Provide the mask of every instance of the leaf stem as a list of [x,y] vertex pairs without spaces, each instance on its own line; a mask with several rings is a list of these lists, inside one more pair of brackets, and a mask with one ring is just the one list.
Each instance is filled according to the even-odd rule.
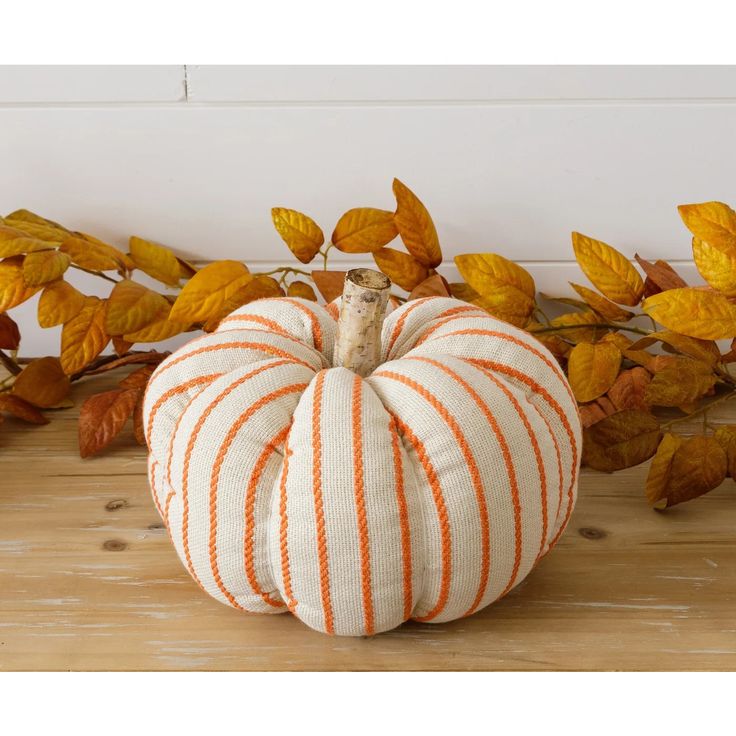
[[7,370],[14,376],[16,376],[21,373],[22,369],[19,364],[2,350],[0,350],[0,361]]
[[620,330],[631,332],[643,335],[650,335],[651,331],[639,327],[622,325],[613,323],[581,323],[572,325],[553,326],[530,330],[531,334],[550,333],[566,330],[578,329],[587,327]]
[[261,272],[255,275],[259,275],[270,276],[278,273],[282,273],[285,275],[289,273],[299,274],[300,275],[311,278],[311,274],[304,270],[296,268],[288,267],[279,267],[269,271],[265,272]]
[[736,390],[731,390],[714,400],[709,402],[697,409],[693,412],[682,417],[678,417],[665,423],[660,426],[663,431],[676,424],[690,420],[701,415],[705,417],[710,410],[715,406],[736,398]]
[[110,282],[115,283],[119,283],[119,280],[111,277],[99,271],[96,271],[84,268],[75,264],[71,264],[71,268],[85,272],[91,275],[97,276]]
[[325,250],[320,249],[319,253],[323,258],[323,270],[327,270],[328,262],[328,254],[330,249],[334,247],[334,245],[331,241],[324,249]]

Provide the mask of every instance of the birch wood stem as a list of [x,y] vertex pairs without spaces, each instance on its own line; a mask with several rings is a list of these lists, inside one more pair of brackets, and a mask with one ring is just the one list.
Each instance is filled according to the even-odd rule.
[[346,275],[338,324],[337,339],[335,349],[334,365],[345,367],[363,377],[368,375],[380,364],[381,346],[381,331],[391,285],[389,278],[380,272],[369,269],[362,268],[348,271]]

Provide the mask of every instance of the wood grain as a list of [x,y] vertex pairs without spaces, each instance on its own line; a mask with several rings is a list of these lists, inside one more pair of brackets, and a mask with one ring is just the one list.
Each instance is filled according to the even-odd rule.
[[[441,625],[409,623],[392,632],[365,639],[332,638],[312,632],[291,616],[254,616],[229,609],[202,593],[182,568],[152,503],[145,475],[145,456],[128,431],[105,456],[82,461],[77,457],[76,409],[58,412],[47,427],[28,427],[8,418],[0,431],[0,670],[615,670],[736,669],[736,488],[730,480],[709,496],[661,514],[648,510],[642,494],[645,466],[609,476],[588,471],[582,475],[580,499],[569,528],[555,551],[504,600],[470,618]],[[121,374],[77,386],[77,402],[94,390],[110,387]],[[708,418],[711,422],[736,421],[736,404]]]

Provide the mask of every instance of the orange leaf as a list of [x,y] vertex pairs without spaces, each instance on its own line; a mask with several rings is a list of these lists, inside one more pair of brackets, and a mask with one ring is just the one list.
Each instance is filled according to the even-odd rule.
[[655,453],[661,438],[661,434],[657,420],[648,413],[633,409],[627,409],[611,415],[584,430],[583,462],[594,469],[610,472],[634,466],[646,461]]
[[636,254],[635,258],[647,277],[646,281],[649,282],[649,289],[645,281],[645,294],[648,296],[665,290],[686,287],[687,283],[679,275],[670,264],[663,260],[658,260],[653,263],[647,261]]
[[161,245],[133,236],[129,240],[130,257],[135,266],[153,278],[169,286],[178,286],[182,273],[180,262],[171,250]]
[[44,357],[33,361],[26,365],[13,384],[12,393],[37,407],[50,408],[57,406],[69,395],[71,388],[69,378],[62,369],[59,359],[54,357]]
[[86,297],[71,285],[61,280],[48,284],[44,289],[38,302],[38,322],[41,327],[46,328],[58,325],[67,322],[77,315],[84,306]]
[[26,257],[23,264],[23,277],[28,286],[39,286],[59,279],[69,267],[71,260],[68,255],[57,250],[45,250],[29,253]]
[[132,413],[139,398],[140,388],[132,389],[117,389],[92,396],[85,401],[80,410],[79,425],[79,445],[81,457],[86,458],[102,450],[117,436]]
[[607,393],[608,398],[616,410],[631,409],[640,409],[647,410],[645,399],[646,388],[651,380],[651,374],[642,367],[638,366],[621,372]]
[[0,393],[0,410],[26,422],[39,425],[43,424],[47,424],[49,420],[36,408],[21,398],[6,392],[7,393]]
[[579,233],[573,231],[572,240],[576,258],[582,270],[594,285],[607,297],[617,303],[632,306],[637,305],[642,297],[643,289],[643,281],[628,259],[615,249],[601,241],[595,240]]
[[61,340],[61,365],[66,375],[72,375],[80,371],[99,355],[108,343],[110,338],[105,329],[105,322],[106,302],[95,297],[86,297],[85,304],[77,315],[63,325]]
[[671,433],[665,433],[650,466],[645,485],[645,495],[650,505],[657,508],[662,507],[667,503],[660,504],[661,500],[665,497],[671,474],[672,461],[675,453],[683,443],[682,438]]
[[311,274],[317,288],[320,293],[328,304],[338,298],[342,295],[343,291],[346,273],[345,271],[314,270]]
[[569,355],[568,368],[570,384],[577,400],[582,403],[592,401],[606,392],[614,384],[620,368],[622,357],[620,350],[614,345],[610,343],[599,343],[595,344],[579,343]]
[[16,256],[3,260],[0,264],[0,314],[22,303],[35,294],[40,289],[35,286],[28,286],[23,277],[23,256]]
[[147,364],[133,371],[123,379],[119,381],[119,386],[126,389],[131,388],[145,388],[147,385],[150,378],[156,367],[154,364]]
[[136,332],[169,313],[171,309],[169,302],[161,295],[134,281],[125,279],[116,284],[109,297],[107,309],[105,328],[109,335],[122,335]]
[[689,336],[707,340],[730,339],[736,335],[736,307],[723,295],[714,291],[689,287],[665,291],[647,298],[642,305],[644,312],[668,329]]
[[442,261],[442,254],[436,229],[429,213],[424,205],[409,188],[396,178],[393,182],[393,190],[397,204],[395,216],[395,222],[404,245],[412,256],[423,265],[430,268],[436,268]]
[[623,309],[614,303],[589,288],[571,282],[570,284],[573,288],[583,299],[585,304],[607,321],[622,322],[627,321],[633,317],[634,313]]
[[272,211],[272,218],[275,228],[294,255],[303,263],[309,263],[318,252],[324,242],[324,234],[317,224],[308,216],[295,210],[285,208],[275,207]]
[[133,343],[127,341],[120,336],[112,336],[112,343],[116,354],[120,356],[125,354],[129,351],[133,344]]
[[165,352],[160,352],[156,350],[141,352],[134,352],[104,363],[91,371],[87,372],[87,375],[95,375],[107,372],[123,366],[137,364],[152,365],[156,365],[165,359],[171,353]]
[[409,295],[408,300],[412,300],[434,296],[447,297],[451,295],[449,285],[445,279],[440,274],[434,274],[423,281],[414,288]]
[[584,428],[590,427],[608,416],[614,414],[618,410],[607,396],[602,396],[588,404],[580,405],[579,410],[582,424]]
[[701,361],[683,356],[658,356],[655,366],[657,370],[645,391],[645,398],[648,404],[666,407],[676,407],[689,404],[709,393],[715,384],[716,378],[712,371],[712,367]]
[[291,297],[301,298],[313,301],[317,301],[317,296],[313,288],[305,282],[297,280],[290,283],[287,290],[287,295]]
[[401,288],[407,291],[411,291],[429,276],[426,267],[411,255],[391,248],[383,248],[373,253],[374,260],[381,271]]
[[727,205],[716,201],[712,201],[703,203],[678,206],[678,210],[686,226],[694,236],[709,243],[713,246],[728,249],[736,249],[736,212]]
[[8,315],[4,313],[0,315],[0,349],[17,350],[20,343],[20,334],[18,326],[14,320]]
[[719,486],[727,475],[727,455],[715,437],[695,436],[682,443],[676,450],[672,459],[668,486],[666,490],[667,507],[669,507],[702,495]]
[[178,296],[168,318],[176,322],[191,324],[195,322],[205,321],[220,314],[227,300],[253,278],[244,264],[231,260],[223,260],[208,265],[196,273],[187,283]]
[[348,211],[341,216],[332,235],[332,242],[341,251],[351,253],[364,253],[376,251],[389,243],[397,236],[398,232],[393,213],[388,211],[371,208],[356,208]]
[[147,445],[145,435],[145,428],[143,412],[144,400],[145,393],[143,389],[139,389],[139,396],[133,411],[133,431],[134,437],[138,445],[145,447]]

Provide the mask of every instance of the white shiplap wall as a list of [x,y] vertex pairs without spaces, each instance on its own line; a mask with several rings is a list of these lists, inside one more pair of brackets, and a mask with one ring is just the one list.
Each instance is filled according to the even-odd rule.
[[[270,224],[270,206],[283,205],[307,211],[329,232],[344,209],[364,205],[392,208],[391,178],[398,175],[418,193],[433,213],[448,261],[457,252],[493,250],[525,263],[545,291],[560,291],[568,278],[582,279],[571,261],[570,230],[577,229],[609,242],[628,252],[679,260],[690,275],[690,240],[674,209],[677,203],[713,199],[736,202],[736,67],[0,67],[0,213],[24,207],[123,245],[130,233],[167,243],[192,258],[242,258],[255,267],[285,260],[289,255]],[[56,334],[34,327],[33,303],[14,311],[24,328],[26,355],[54,351]]]

